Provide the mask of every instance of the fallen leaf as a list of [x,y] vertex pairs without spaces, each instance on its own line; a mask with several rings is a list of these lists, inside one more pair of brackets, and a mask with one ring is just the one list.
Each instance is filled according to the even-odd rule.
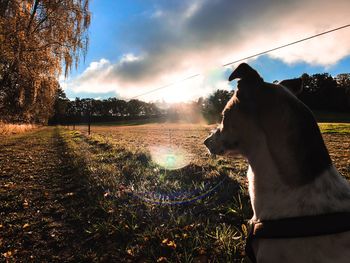
[[175,242],[173,241],[169,241],[167,244],[167,246],[175,249],[177,246]]
[[13,253],[12,251],[8,251],[4,253],[3,252],[3,256],[6,258],[8,258],[12,257]]
[[25,229],[29,227],[31,225],[27,223],[25,224],[24,224],[22,228]]
[[186,226],[182,229],[186,230],[190,230],[193,229],[195,225],[193,224],[191,224]]
[[206,253],[206,249],[202,248],[199,248],[198,252],[200,256],[201,255],[205,255]]
[[167,258],[165,257],[159,257],[157,260],[157,262],[163,262],[167,261]]
[[15,183],[11,182],[4,184],[4,187],[9,188],[13,188],[15,185]]
[[162,243],[163,244],[165,244],[169,247],[171,247],[175,249],[176,247],[176,243],[175,242],[170,240],[167,238],[163,240]]
[[23,206],[24,208],[28,208],[29,204],[28,200],[26,199],[24,199]]

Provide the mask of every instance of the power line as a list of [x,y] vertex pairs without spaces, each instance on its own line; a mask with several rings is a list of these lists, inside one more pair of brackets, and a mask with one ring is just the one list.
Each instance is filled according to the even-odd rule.
[[276,50],[280,49],[306,41],[320,36],[334,32],[345,28],[350,27],[350,24],[348,24],[337,28],[326,31],[306,38],[295,41],[284,45],[267,50],[250,56],[244,58],[231,62],[227,63],[221,66],[223,67],[234,64],[238,62],[246,60],[252,58],[269,53]]
[[[222,65],[220,66],[224,67],[243,61],[249,59],[269,53],[283,48],[297,44],[302,42],[328,34],[345,28],[350,27],[350,24],[347,24],[340,27],[339,27],[313,35],[299,40],[286,44],[277,47],[261,52],[242,58]],[[153,89],[138,95],[132,97],[129,99],[134,99],[154,92],[169,87],[187,80],[201,75],[202,74],[198,73],[169,84]]]

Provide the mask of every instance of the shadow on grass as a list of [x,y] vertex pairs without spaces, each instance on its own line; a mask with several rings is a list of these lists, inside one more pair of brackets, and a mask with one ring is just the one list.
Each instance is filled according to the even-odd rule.
[[[69,148],[75,145],[75,152],[85,153],[81,161],[86,163],[79,166],[86,168],[91,185],[100,186],[104,189],[103,198],[99,197],[100,201],[99,205],[108,213],[108,218],[99,224],[93,224],[88,230],[92,235],[105,236],[119,248],[115,251],[120,261],[141,262],[191,262],[203,257],[210,261],[229,262],[242,259],[246,229],[245,224],[251,213],[248,195],[240,175],[242,172],[222,161],[214,161],[202,165],[192,164],[177,170],[166,170],[153,163],[147,153],[132,152],[125,148],[105,147],[106,142],[103,138],[91,137],[75,134]],[[113,252],[102,249],[107,255]]]

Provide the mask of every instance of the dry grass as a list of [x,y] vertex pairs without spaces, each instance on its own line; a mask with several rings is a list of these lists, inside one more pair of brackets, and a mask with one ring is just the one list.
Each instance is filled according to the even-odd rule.
[[39,127],[37,126],[39,125],[31,124],[9,124],[0,122],[0,135],[10,135],[23,133],[34,129]]
[[[156,147],[164,146],[167,147],[177,147],[182,150],[183,155],[187,163],[193,163],[199,165],[204,165],[208,163],[209,159],[208,152],[203,143],[204,139],[208,136],[215,125],[188,124],[176,123],[162,123],[158,124],[153,124],[126,126],[93,126],[91,131],[93,136],[98,136],[118,148],[127,148],[133,151],[150,152]],[[320,123],[319,126],[323,135],[325,142],[335,166],[340,171],[342,175],[350,179],[350,123]],[[224,160],[234,164],[242,162],[242,158],[221,158]],[[87,130],[86,126],[76,126],[79,131],[86,134]],[[155,156],[151,154],[152,160]]]
[[[204,139],[208,136],[215,125],[188,124],[180,123],[161,123],[159,124],[152,124],[128,126],[92,126],[91,131],[92,135],[97,135],[107,139],[109,141],[116,146],[121,147],[127,147],[137,151],[150,151],[155,147],[179,147],[184,154],[186,159],[193,161],[206,160],[208,157],[208,152],[203,143]],[[76,128],[80,131],[86,134],[87,131],[86,126],[77,126]]]
[[[150,151],[155,147],[163,146],[168,147],[179,147],[183,152],[187,161],[201,165],[205,164],[209,158],[207,150],[203,143],[204,139],[209,135],[211,130],[215,128],[215,125],[188,124],[178,123],[162,123],[158,124],[153,124],[126,126],[93,126],[91,130],[92,136],[99,136],[110,143],[118,147],[130,148],[136,151]],[[324,139],[331,156],[337,168],[341,171],[343,175],[350,178],[349,164],[350,160],[350,123],[320,123],[319,125]],[[85,135],[87,132],[87,126],[77,126],[76,128]],[[228,160],[231,162],[241,160],[241,157]]]

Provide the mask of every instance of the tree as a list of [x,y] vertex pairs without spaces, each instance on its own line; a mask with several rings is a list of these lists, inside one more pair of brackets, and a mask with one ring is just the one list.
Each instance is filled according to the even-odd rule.
[[135,117],[139,116],[144,115],[143,113],[144,111],[143,102],[140,102],[142,101],[135,99],[133,99],[128,102],[127,103],[127,112],[130,116]]
[[229,100],[232,96],[232,92],[225,90],[216,90],[215,92],[208,97],[208,99],[199,101],[197,102],[202,104],[202,111],[204,116],[210,123],[217,122],[221,120],[221,114],[224,108]]
[[52,99],[58,86],[56,81],[62,72],[62,65],[64,65],[64,75],[67,76],[73,64],[77,65],[80,56],[86,53],[88,41],[87,29],[90,23],[90,14],[88,8],[89,0],[1,0],[0,5],[0,113],[7,121],[43,121],[41,112],[52,106]]
[[344,90],[345,102],[345,108],[349,113],[350,111],[350,73],[343,73],[345,74],[340,74],[335,78],[339,88]]
[[303,90],[299,97],[302,101],[312,109],[315,110],[340,111],[343,111],[347,109],[347,94],[346,87],[349,83],[348,79],[347,74],[340,74],[337,78],[333,78],[330,74],[326,73],[316,74],[310,76],[307,74],[303,74],[302,77],[304,85]]
[[114,115],[119,116],[125,116],[127,113],[127,102],[123,100],[121,100],[115,99],[117,100],[113,101],[112,107],[112,111]]
[[61,87],[58,87],[55,93],[54,100],[53,113],[49,121],[49,123],[54,124],[64,124],[70,102],[65,93]]

